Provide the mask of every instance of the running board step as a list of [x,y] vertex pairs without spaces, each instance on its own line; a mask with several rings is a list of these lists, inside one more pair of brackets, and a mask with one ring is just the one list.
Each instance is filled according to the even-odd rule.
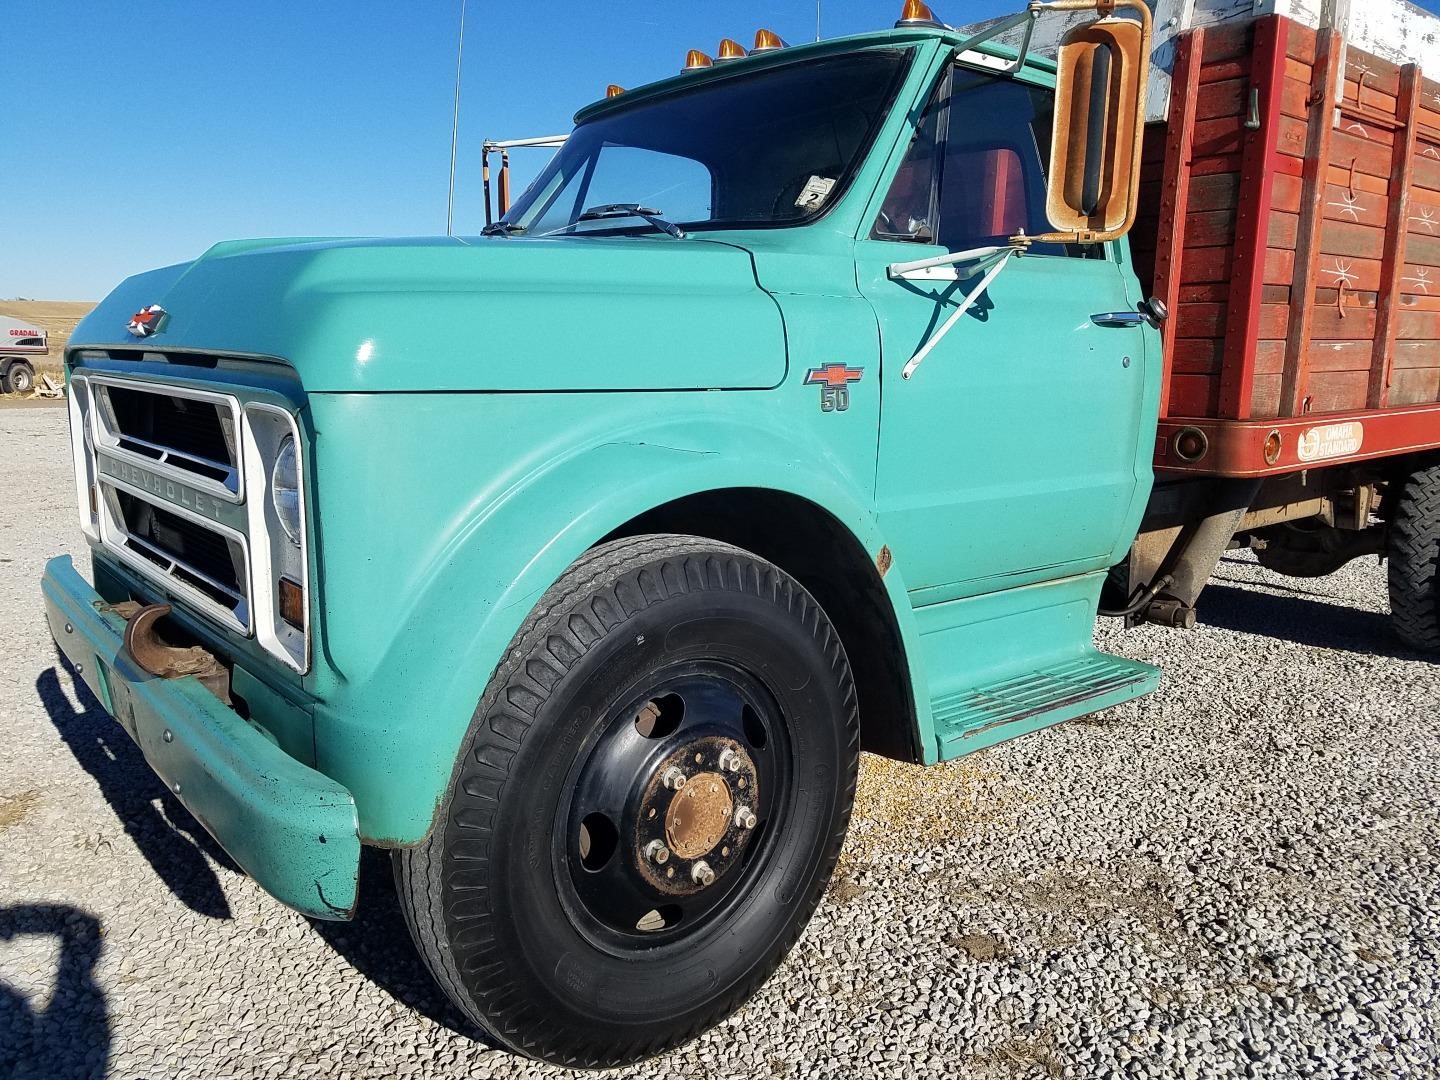
[[941,760],[950,759],[1035,730],[1092,713],[1154,691],[1161,681],[1158,667],[1093,651],[1083,657],[984,686],[947,695],[931,702]]

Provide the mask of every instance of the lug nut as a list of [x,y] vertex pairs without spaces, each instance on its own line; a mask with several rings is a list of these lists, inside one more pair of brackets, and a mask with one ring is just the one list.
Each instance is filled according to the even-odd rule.
[[721,753],[719,759],[720,768],[724,771],[731,772],[737,772],[741,769],[742,762],[739,754],[731,748],[726,748]]
[[703,887],[710,885],[715,880],[715,874],[712,868],[704,860],[694,863],[691,874],[693,882]]
[[670,856],[669,850],[662,841],[657,839],[651,841],[645,848],[645,856],[657,864],[663,864],[667,862]]
[[757,819],[754,813],[748,808],[743,805],[737,808],[734,819],[736,825],[743,829],[749,830],[755,828],[757,823]]
[[686,777],[682,770],[675,766],[671,766],[666,769],[662,775],[662,785],[668,789],[677,791],[685,785],[686,781]]

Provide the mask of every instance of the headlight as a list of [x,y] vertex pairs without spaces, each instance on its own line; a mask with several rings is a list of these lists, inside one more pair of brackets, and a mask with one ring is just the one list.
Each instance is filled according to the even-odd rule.
[[272,503],[278,520],[291,542],[298,547],[301,543],[300,481],[295,436],[286,434],[277,452],[270,479]]

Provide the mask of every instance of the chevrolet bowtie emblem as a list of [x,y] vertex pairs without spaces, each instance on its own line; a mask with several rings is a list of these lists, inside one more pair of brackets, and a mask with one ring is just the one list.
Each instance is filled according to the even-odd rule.
[[142,309],[133,316],[127,327],[130,334],[142,338],[150,336],[159,330],[162,322],[167,313],[159,304]]

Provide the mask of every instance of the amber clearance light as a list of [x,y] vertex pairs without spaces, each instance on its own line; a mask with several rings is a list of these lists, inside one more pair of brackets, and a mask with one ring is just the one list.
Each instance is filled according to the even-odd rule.
[[716,60],[720,62],[735,60],[745,58],[748,54],[742,45],[732,39],[726,38],[721,40],[717,52]]
[[619,96],[625,92],[623,87],[616,84],[608,84],[606,91],[606,98],[613,98]]
[[900,17],[896,24],[896,28],[911,27],[927,27],[945,29],[945,24],[938,19],[928,5],[920,0],[906,0]]
[[759,53],[777,50],[787,47],[787,43],[771,30],[762,28],[757,30],[751,52]]
[[686,62],[681,71],[685,72],[705,69],[713,66],[713,60],[706,54],[698,50],[693,49],[688,51]]

